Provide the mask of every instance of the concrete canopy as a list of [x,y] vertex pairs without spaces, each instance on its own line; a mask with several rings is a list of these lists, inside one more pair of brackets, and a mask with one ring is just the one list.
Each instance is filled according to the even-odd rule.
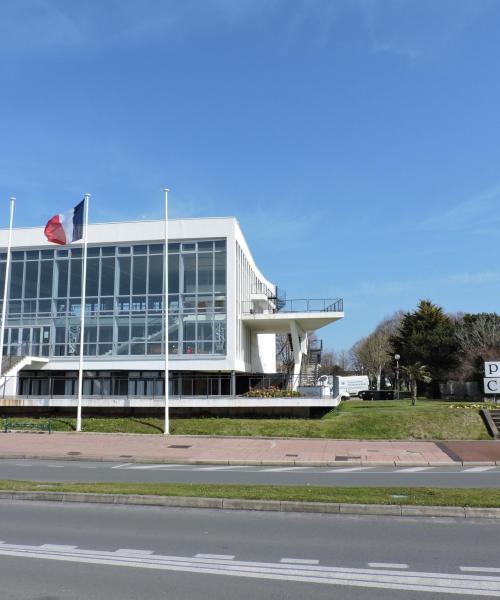
[[241,316],[242,322],[252,331],[256,333],[286,333],[290,332],[290,326],[291,322],[295,322],[302,331],[314,331],[343,318],[344,312],[322,312],[284,312],[257,314],[246,314]]

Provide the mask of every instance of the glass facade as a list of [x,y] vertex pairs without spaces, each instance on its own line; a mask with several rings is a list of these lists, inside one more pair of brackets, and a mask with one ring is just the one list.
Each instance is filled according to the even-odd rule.
[[[85,310],[84,355],[96,357],[127,356],[157,356],[164,353],[164,243],[110,246],[88,246]],[[61,247],[53,249],[13,251],[11,255],[11,270],[3,355],[24,355],[54,357],[75,357],[79,355],[81,303],[82,248]],[[169,355],[175,356],[224,355],[226,351],[226,240],[195,240],[169,243],[168,320]],[[0,255],[0,291],[4,285],[6,254]]]

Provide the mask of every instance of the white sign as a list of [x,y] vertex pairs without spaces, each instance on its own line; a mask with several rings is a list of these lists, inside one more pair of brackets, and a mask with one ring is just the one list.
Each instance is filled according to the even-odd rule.
[[488,378],[484,378],[484,392],[487,394],[500,394],[500,377],[492,378],[494,377],[490,377]]
[[497,362],[486,362],[484,363],[485,373],[485,377],[487,378],[496,377],[500,377],[500,361],[495,361]]

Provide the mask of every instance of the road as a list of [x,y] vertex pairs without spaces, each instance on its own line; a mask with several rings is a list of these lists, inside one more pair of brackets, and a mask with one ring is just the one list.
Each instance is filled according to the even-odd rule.
[[210,483],[239,483],[256,484],[346,486],[387,486],[446,487],[467,488],[471,487],[490,488],[500,487],[500,467],[489,466],[465,467],[455,465],[434,467],[364,467],[356,466],[334,467],[295,467],[196,465],[119,463],[109,462],[2,459],[0,463],[0,479],[10,479],[44,481],[68,481],[143,482]]
[[499,523],[481,520],[425,519],[262,513],[92,505],[55,505],[48,503],[0,501],[0,576],[2,600],[97,600],[118,598],[122,600],[192,600],[200,597],[206,600],[292,600],[341,598],[345,600],[410,600],[429,598],[448,598],[500,597],[500,561],[498,557]]

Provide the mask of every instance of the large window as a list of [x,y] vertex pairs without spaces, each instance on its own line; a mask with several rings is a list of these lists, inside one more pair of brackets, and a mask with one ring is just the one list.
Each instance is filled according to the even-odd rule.
[[[84,353],[88,356],[131,355],[151,356],[164,354],[164,244],[88,247],[85,309],[86,315]],[[7,324],[4,345],[4,354],[27,354],[49,356],[75,356],[79,354],[80,334],[82,259],[82,248],[58,248],[45,250],[14,251],[12,255]],[[168,302],[168,354],[190,356],[226,353],[226,243],[224,239],[169,243]],[[3,289],[6,256],[4,252],[0,257],[0,289]]]

